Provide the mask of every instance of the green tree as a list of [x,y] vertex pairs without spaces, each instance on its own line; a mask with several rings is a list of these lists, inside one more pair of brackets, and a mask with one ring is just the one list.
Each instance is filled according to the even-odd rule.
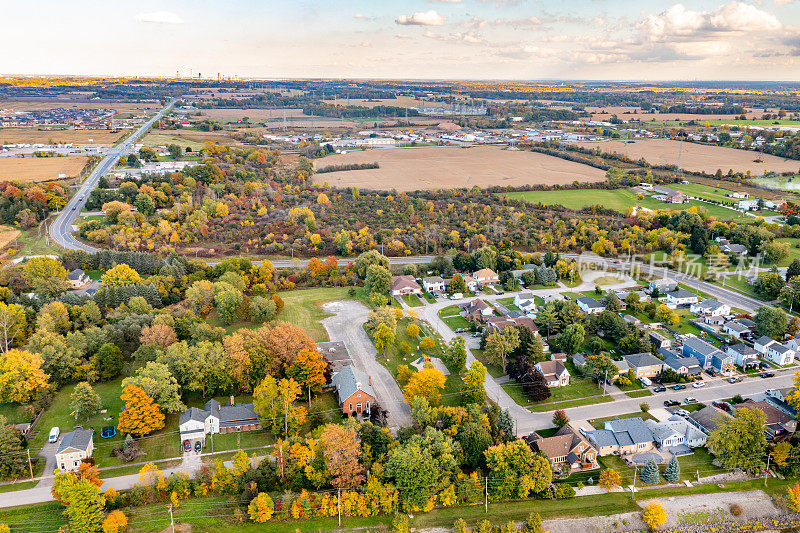
[[136,196],[134,204],[139,212],[146,216],[152,215],[155,211],[155,202],[152,197],[148,194],[140,193]]
[[173,159],[177,159],[176,160],[180,158],[182,154],[182,150],[181,146],[174,144],[169,144],[167,148],[168,151]]
[[525,525],[523,529],[523,533],[545,533],[541,518],[539,514],[535,512],[531,512],[526,521]]
[[640,479],[644,482],[653,485],[659,484],[660,478],[659,470],[658,466],[652,458],[645,464],[640,473]]
[[457,293],[466,294],[468,291],[464,280],[461,274],[455,273],[451,279],[447,287],[447,292],[452,295]]
[[373,333],[372,338],[373,342],[379,353],[384,354],[389,347],[394,343],[395,337],[395,332],[387,325],[381,322],[377,327]]
[[239,290],[232,287],[221,291],[215,295],[214,299],[219,317],[227,324],[231,324],[238,318],[240,309],[244,300],[243,293]]
[[771,300],[778,297],[784,285],[784,281],[780,274],[773,272],[763,272],[758,274],[757,280],[754,284],[754,289],[756,293],[765,297]]
[[570,324],[565,329],[556,339],[557,345],[565,352],[570,355],[576,353],[583,344],[585,336],[585,330],[583,326],[579,324]]
[[489,492],[493,499],[498,500],[507,499],[511,497],[525,498],[532,493],[541,493],[551,485],[553,473],[550,462],[545,456],[540,454],[534,455],[529,446],[522,439],[491,446],[485,453],[486,463],[489,473]]
[[64,513],[68,518],[70,530],[79,533],[90,533],[100,531],[105,517],[105,498],[101,495],[99,486],[86,478],[80,478],[72,473],[57,473],[53,483],[53,492],[59,494],[62,502],[66,507]]
[[485,352],[491,363],[502,367],[504,374],[506,371],[507,356],[519,347],[520,343],[519,333],[516,328],[507,328],[502,331],[495,332],[489,335],[486,339],[486,343]]
[[23,450],[20,434],[13,425],[8,424],[6,417],[0,415],[0,479],[6,479],[21,476],[26,467],[26,462],[19,460],[22,458]]
[[456,373],[460,373],[465,367],[467,352],[464,337],[457,335],[451,339],[443,353],[444,362],[450,371]]
[[677,483],[680,478],[680,466],[676,456],[673,455],[666,468],[663,475],[666,480],[671,483]]
[[766,416],[761,410],[754,408],[741,408],[736,410],[736,417],[718,417],[717,427],[709,436],[707,447],[726,470],[739,469],[753,473],[764,468],[763,460],[767,444],[764,431]]
[[122,352],[119,347],[112,343],[104,343],[99,349],[96,356],[97,364],[96,364],[99,377],[102,380],[107,380],[115,378],[121,373],[123,365],[123,357]]
[[38,257],[29,260],[23,264],[23,278],[26,284],[37,294],[48,297],[54,297],[64,292],[69,286],[67,279],[67,272],[60,262],[54,259],[46,257]]
[[375,250],[369,250],[359,255],[355,260],[354,265],[357,274],[362,280],[366,278],[368,271],[369,265],[380,265],[388,271],[389,267],[389,259]]
[[471,364],[469,369],[465,374],[463,379],[464,383],[464,399],[465,403],[474,403],[483,404],[486,399],[486,393],[484,385],[486,378],[486,367],[480,362],[476,360]]
[[781,309],[772,307],[762,306],[757,311],[753,319],[756,324],[759,335],[766,336],[776,339],[781,339],[788,325],[788,315]]
[[252,297],[249,309],[251,320],[256,323],[262,323],[272,321],[277,315],[277,305],[271,298],[260,296]]
[[365,292],[368,294],[372,293],[381,294],[388,294],[392,283],[392,276],[388,269],[378,264],[372,264],[368,267],[366,277],[364,283]]
[[166,412],[173,413],[184,411],[186,408],[181,399],[180,386],[166,364],[150,361],[143,367],[138,369],[134,376],[126,378],[121,382],[123,390],[129,383],[140,388]]
[[81,382],[76,385],[70,397],[70,408],[75,412],[75,419],[82,419],[87,420],[98,413],[102,407],[101,398],[93,389],[91,385],[87,382]]
[[593,354],[586,357],[586,368],[588,373],[592,374],[595,379],[599,381],[606,380],[609,382],[613,380],[618,374],[618,369],[611,358],[606,353],[601,353],[599,354]]

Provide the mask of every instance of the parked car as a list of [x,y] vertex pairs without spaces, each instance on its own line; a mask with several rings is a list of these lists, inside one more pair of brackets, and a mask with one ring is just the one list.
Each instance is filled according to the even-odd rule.
[[195,452],[200,453],[201,449],[202,449],[202,445],[200,440],[199,440],[195,442],[195,446],[194,447]]
[[678,409],[675,411],[675,415],[676,414],[683,417],[689,417],[690,415],[691,414],[687,411],[683,409]]
[[667,390],[666,387],[662,386],[657,386],[653,388],[653,392],[656,393],[664,392]]
[[49,443],[53,443],[57,442],[60,435],[60,428],[56,426],[57,427],[52,427],[49,434],[48,441]]
[[706,369],[705,371],[708,375],[712,377],[716,377],[717,376],[717,372],[712,368],[708,368],[710,369]]
[[693,404],[697,403],[697,399],[693,397],[687,397],[684,399],[684,403],[687,404]]
[[187,439],[183,441],[184,452],[190,452],[191,450],[191,444],[190,440]]
[[775,376],[775,373],[770,371],[765,371],[767,372],[762,372],[760,375],[761,378],[770,378]]
[[686,385],[682,384],[677,384],[672,387],[672,390],[678,391],[679,390],[684,390],[687,388]]
[[454,293],[450,298],[453,300],[463,298],[463,294],[461,293]]
[[676,400],[665,400],[663,403],[665,407],[669,407],[676,406],[680,405],[680,402]]
[[733,406],[727,402],[723,401],[713,401],[712,404],[715,407],[732,414],[733,412]]
[[743,379],[742,377],[738,376],[732,376],[734,377],[730,377],[727,381],[732,384],[741,382]]
[[694,388],[700,388],[705,386],[706,385],[704,381],[697,381],[692,384],[693,389]]
[[646,377],[640,377],[639,380],[641,384],[647,387],[652,385],[652,383],[650,379]]

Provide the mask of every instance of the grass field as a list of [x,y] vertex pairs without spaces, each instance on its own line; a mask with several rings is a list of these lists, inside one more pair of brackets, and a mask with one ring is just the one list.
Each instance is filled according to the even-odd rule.
[[800,192],[800,180],[798,175],[794,175],[792,176],[780,176],[769,178],[755,178],[751,181],[756,184],[773,190],[786,191]]
[[220,144],[242,147],[242,143],[233,139],[227,132],[222,131],[212,132],[208,132],[193,130],[152,130],[142,139],[143,145],[148,146],[176,144],[184,148],[189,147],[194,151],[201,150],[206,142],[212,142]]
[[51,255],[58,254],[62,251],[51,240],[47,238],[46,232],[42,228],[42,233],[40,237],[38,228],[34,228],[27,230],[22,230],[15,240],[11,242],[11,247],[17,250],[16,256],[23,255]]
[[438,314],[441,319],[453,330],[460,328],[469,328],[470,324],[463,316],[460,316],[461,308],[457,305],[451,305],[440,310]]
[[353,297],[349,296],[349,287],[331,287],[327,288],[316,288],[282,292],[278,294],[284,301],[285,307],[277,318],[299,326],[303,328],[315,342],[324,342],[330,340],[326,331],[319,321],[331,315],[321,308],[322,304],[331,301],[353,299],[359,300],[359,296]]
[[7,144],[64,144],[112,146],[126,133],[122,131],[100,130],[41,130],[37,128],[1,128],[0,133],[0,145]]
[[611,190],[599,189],[579,189],[544,191],[528,191],[508,193],[500,193],[512,199],[547,205],[559,205],[571,209],[578,210],[584,207],[598,205],[625,214],[628,209],[638,205],[655,211],[660,210],[680,211],[694,207],[722,220],[746,220],[753,221],[752,217],[747,217],[739,212],[719,206],[697,201],[691,201],[684,204],[668,204],[645,195],[640,198],[630,189],[623,188]]
[[12,242],[22,234],[19,229],[8,226],[0,226],[0,249],[5,247]]
[[318,162],[318,166],[379,162],[380,168],[374,169],[346,171],[314,175],[314,183],[326,183],[336,187],[358,187],[364,189],[389,189],[406,190],[462,188],[538,184],[567,184],[575,181],[594,182],[604,180],[604,172],[593,167],[534,152],[504,150],[498,147],[483,146],[470,148],[441,147],[398,149],[364,150],[328,156]]
[[40,182],[61,179],[59,175],[63,174],[67,177],[77,177],[87,163],[87,157],[74,157],[6,157],[0,158],[0,181]]

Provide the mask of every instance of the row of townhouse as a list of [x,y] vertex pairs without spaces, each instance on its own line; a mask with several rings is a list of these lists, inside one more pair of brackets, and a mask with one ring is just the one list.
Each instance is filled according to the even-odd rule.
[[[399,276],[393,276],[390,291],[392,297],[412,294],[421,295],[425,291],[432,294],[445,292],[446,288],[450,284],[450,279],[445,279],[439,276],[430,276],[422,279],[422,285],[420,285],[414,276],[408,275],[403,275]],[[470,275],[462,275],[467,289],[474,292],[480,288],[493,285],[499,283],[499,275],[489,268],[479,270]]]

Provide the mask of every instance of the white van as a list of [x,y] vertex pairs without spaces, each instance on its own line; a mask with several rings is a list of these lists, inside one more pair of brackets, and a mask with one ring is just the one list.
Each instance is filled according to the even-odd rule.
[[652,383],[650,379],[646,377],[640,377],[639,380],[644,386],[648,387],[652,385]]
[[459,299],[463,298],[463,294],[461,293],[456,293],[451,296],[451,299],[456,300],[454,299]]
[[59,427],[54,427],[50,430],[48,442],[53,443],[57,442],[60,435],[60,431]]

